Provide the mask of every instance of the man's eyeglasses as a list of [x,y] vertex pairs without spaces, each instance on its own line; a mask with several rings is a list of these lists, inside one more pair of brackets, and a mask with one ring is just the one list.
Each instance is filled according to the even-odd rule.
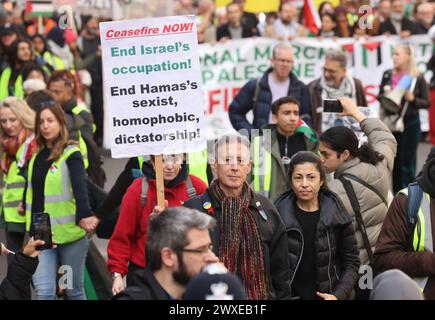
[[200,248],[195,249],[191,249],[187,248],[179,249],[178,251],[184,252],[197,253],[202,254],[206,254],[208,252],[213,250],[213,245],[211,244],[208,245]]
[[324,67],[323,70],[324,73],[336,74],[338,71],[338,70],[329,69]]

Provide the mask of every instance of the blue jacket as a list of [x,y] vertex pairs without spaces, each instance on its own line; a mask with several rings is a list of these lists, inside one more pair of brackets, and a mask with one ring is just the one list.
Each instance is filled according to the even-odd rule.
[[[272,73],[272,68],[269,68],[260,79],[256,106],[254,112],[254,117],[253,124],[249,123],[246,118],[246,114],[253,108],[253,101],[257,79],[252,79],[244,85],[229,106],[229,115],[231,123],[236,130],[245,129],[249,131],[252,129],[259,129],[263,126],[269,123],[269,118],[272,101],[272,94],[268,82],[268,76],[271,71]],[[311,113],[311,104],[308,87],[302,82],[292,73],[289,74],[290,84],[288,95],[293,97],[300,102],[300,114],[304,121],[310,126],[312,126]]]

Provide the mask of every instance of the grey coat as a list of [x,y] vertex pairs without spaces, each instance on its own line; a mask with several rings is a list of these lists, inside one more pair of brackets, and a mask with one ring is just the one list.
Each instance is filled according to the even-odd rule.
[[[361,162],[359,158],[353,158],[341,164],[337,169],[334,175],[334,180],[328,182],[328,188],[339,196],[348,212],[352,215],[354,228],[355,227],[360,259],[362,264],[368,264],[368,257],[361,234],[357,226],[355,219],[355,214],[346,193],[342,183],[337,178],[344,173],[352,174],[362,179],[372,186],[386,199],[388,198],[388,193],[390,189],[390,183],[397,146],[395,138],[386,126],[381,120],[374,118],[368,118],[361,123],[361,129],[367,135],[369,143],[375,151],[383,155],[385,159],[375,165],[368,163]],[[386,205],[377,194],[354,180],[350,180],[360,205],[361,213],[371,246],[374,253],[375,245],[388,209]]]

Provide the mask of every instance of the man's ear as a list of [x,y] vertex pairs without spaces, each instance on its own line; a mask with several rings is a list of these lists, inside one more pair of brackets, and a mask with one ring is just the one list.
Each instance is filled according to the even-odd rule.
[[161,258],[162,264],[169,268],[170,268],[174,267],[177,262],[177,256],[173,250],[167,247],[165,247],[161,250],[160,255],[161,253]]
[[276,124],[278,120],[277,117],[278,119],[277,115],[273,114],[272,115],[272,121],[275,125]]

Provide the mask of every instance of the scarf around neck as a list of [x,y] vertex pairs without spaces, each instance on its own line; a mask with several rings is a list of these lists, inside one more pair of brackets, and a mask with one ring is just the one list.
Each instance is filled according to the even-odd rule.
[[242,196],[236,197],[227,197],[219,186],[219,182],[215,180],[210,187],[213,194],[221,204],[222,212],[220,219],[220,235],[219,258],[229,270],[229,271],[240,275],[245,288],[247,298],[252,300],[265,299],[269,298],[264,260],[264,253],[262,247],[259,229],[254,218],[255,213],[251,211],[250,204],[253,193],[246,181],[243,188]]

